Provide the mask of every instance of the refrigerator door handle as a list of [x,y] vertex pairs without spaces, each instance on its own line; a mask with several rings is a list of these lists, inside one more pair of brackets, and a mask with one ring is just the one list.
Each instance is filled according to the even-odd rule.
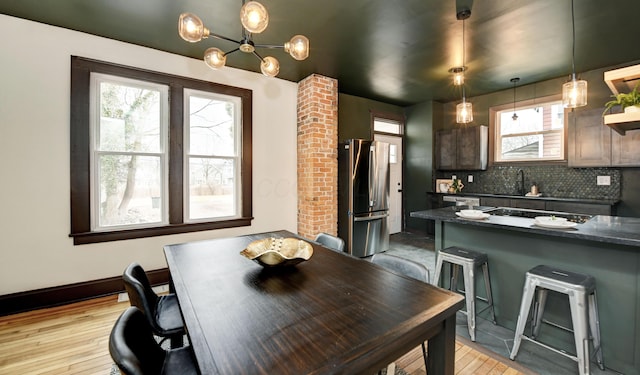
[[383,213],[385,214],[380,214],[372,216],[354,217],[353,216],[353,221],[355,222],[366,221],[370,221],[374,220],[381,219],[388,217],[390,215],[387,213]]

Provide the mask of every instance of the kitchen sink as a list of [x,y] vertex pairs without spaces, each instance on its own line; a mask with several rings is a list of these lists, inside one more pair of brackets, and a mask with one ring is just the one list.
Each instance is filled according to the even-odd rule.
[[539,210],[515,208],[499,207],[483,211],[486,213],[499,216],[509,216],[529,218],[534,218],[538,216],[552,216],[565,218],[569,221],[581,224],[592,218],[591,215],[561,212]]

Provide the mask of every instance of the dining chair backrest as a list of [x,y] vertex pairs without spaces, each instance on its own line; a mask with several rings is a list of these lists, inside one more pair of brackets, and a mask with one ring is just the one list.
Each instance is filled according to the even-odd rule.
[[127,267],[123,274],[123,281],[132,306],[135,306],[142,311],[147,318],[153,329],[157,332],[162,331],[162,328],[158,326],[155,319],[158,300],[158,296],[153,290],[144,270],[139,264],[134,262]]
[[327,233],[320,233],[316,236],[315,241],[330,249],[340,252],[344,252],[345,242],[340,238],[336,236],[331,235]]
[[415,279],[427,283],[429,282],[429,271],[426,266],[420,263],[392,255],[380,253],[372,255],[371,262],[379,265],[395,272]]
[[129,307],[117,320],[111,332],[109,339],[109,351],[112,358],[120,370],[124,373],[131,375],[161,374],[167,352],[160,347],[153,337],[153,333],[146,318],[140,310],[136,307]]

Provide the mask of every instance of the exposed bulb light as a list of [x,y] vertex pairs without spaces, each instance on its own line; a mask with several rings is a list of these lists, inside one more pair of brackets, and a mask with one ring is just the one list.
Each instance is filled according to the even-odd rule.
[[265,7],[257,1],[249,1],[241,0],[243,4],[240,11],[240,17],[243,28],[241,40],[237,40],[214,33],[207,29],[199,17],[191,13],[183,13],[179,16],[178,29],[179,35],[186,41],[194,43],[206,38],[211,37],[237,43],[238,47],[227,52],[214,47],[205,50],[204,62],[213,69],[220,69],[226,65],[226,57],[237,51],[254,54],[261,62],[260,67],[262,74],[273,78],[279,73],[280,67],[278,60],[271,56],[263,57],[256,52],[256,48],[284,49],[293,58],[297,60],[305,60],[310,54],[309,39],[302,35],[296,35],[282,45],[255,44],[252,39],[252,34],[259,33],[265,30],[269,22],[269,16]]
[[572,72],[571,81],[564,83],[562,87],[562,96],[563,106],[566,108],[575,108],[587,105],[587,81],[583,80],[577,80],[575,72],[575,28],[574,5],[574,1],[571,0],[572,37]]
[[267,28],[269,21],[269,16],[265,7],[260,3],[256,1],[249,1],[243,5],[240,11],[240,16],[241,22],[244,28],[251,33],[261,33]]

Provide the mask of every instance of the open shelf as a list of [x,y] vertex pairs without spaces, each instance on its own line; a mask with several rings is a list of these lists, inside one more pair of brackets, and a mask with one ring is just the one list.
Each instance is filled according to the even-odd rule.
[[[640,82],[640,65],[636,65],[604,72],[604,80],[614,95],[616,95],[622,92],[627,93],[632,91]],[[606,115],[604,117],[604,124],[609,126],[621,135],[625,135],[628,130],[640,129],[640,112],[633,112],[631,113],[621,113]]]
[[630,113],[622,113],[606,115],[604,117],[604,124],[609,126],[621,135],[625,135],[628,130],[640,129],[640,112],[632,112]]

